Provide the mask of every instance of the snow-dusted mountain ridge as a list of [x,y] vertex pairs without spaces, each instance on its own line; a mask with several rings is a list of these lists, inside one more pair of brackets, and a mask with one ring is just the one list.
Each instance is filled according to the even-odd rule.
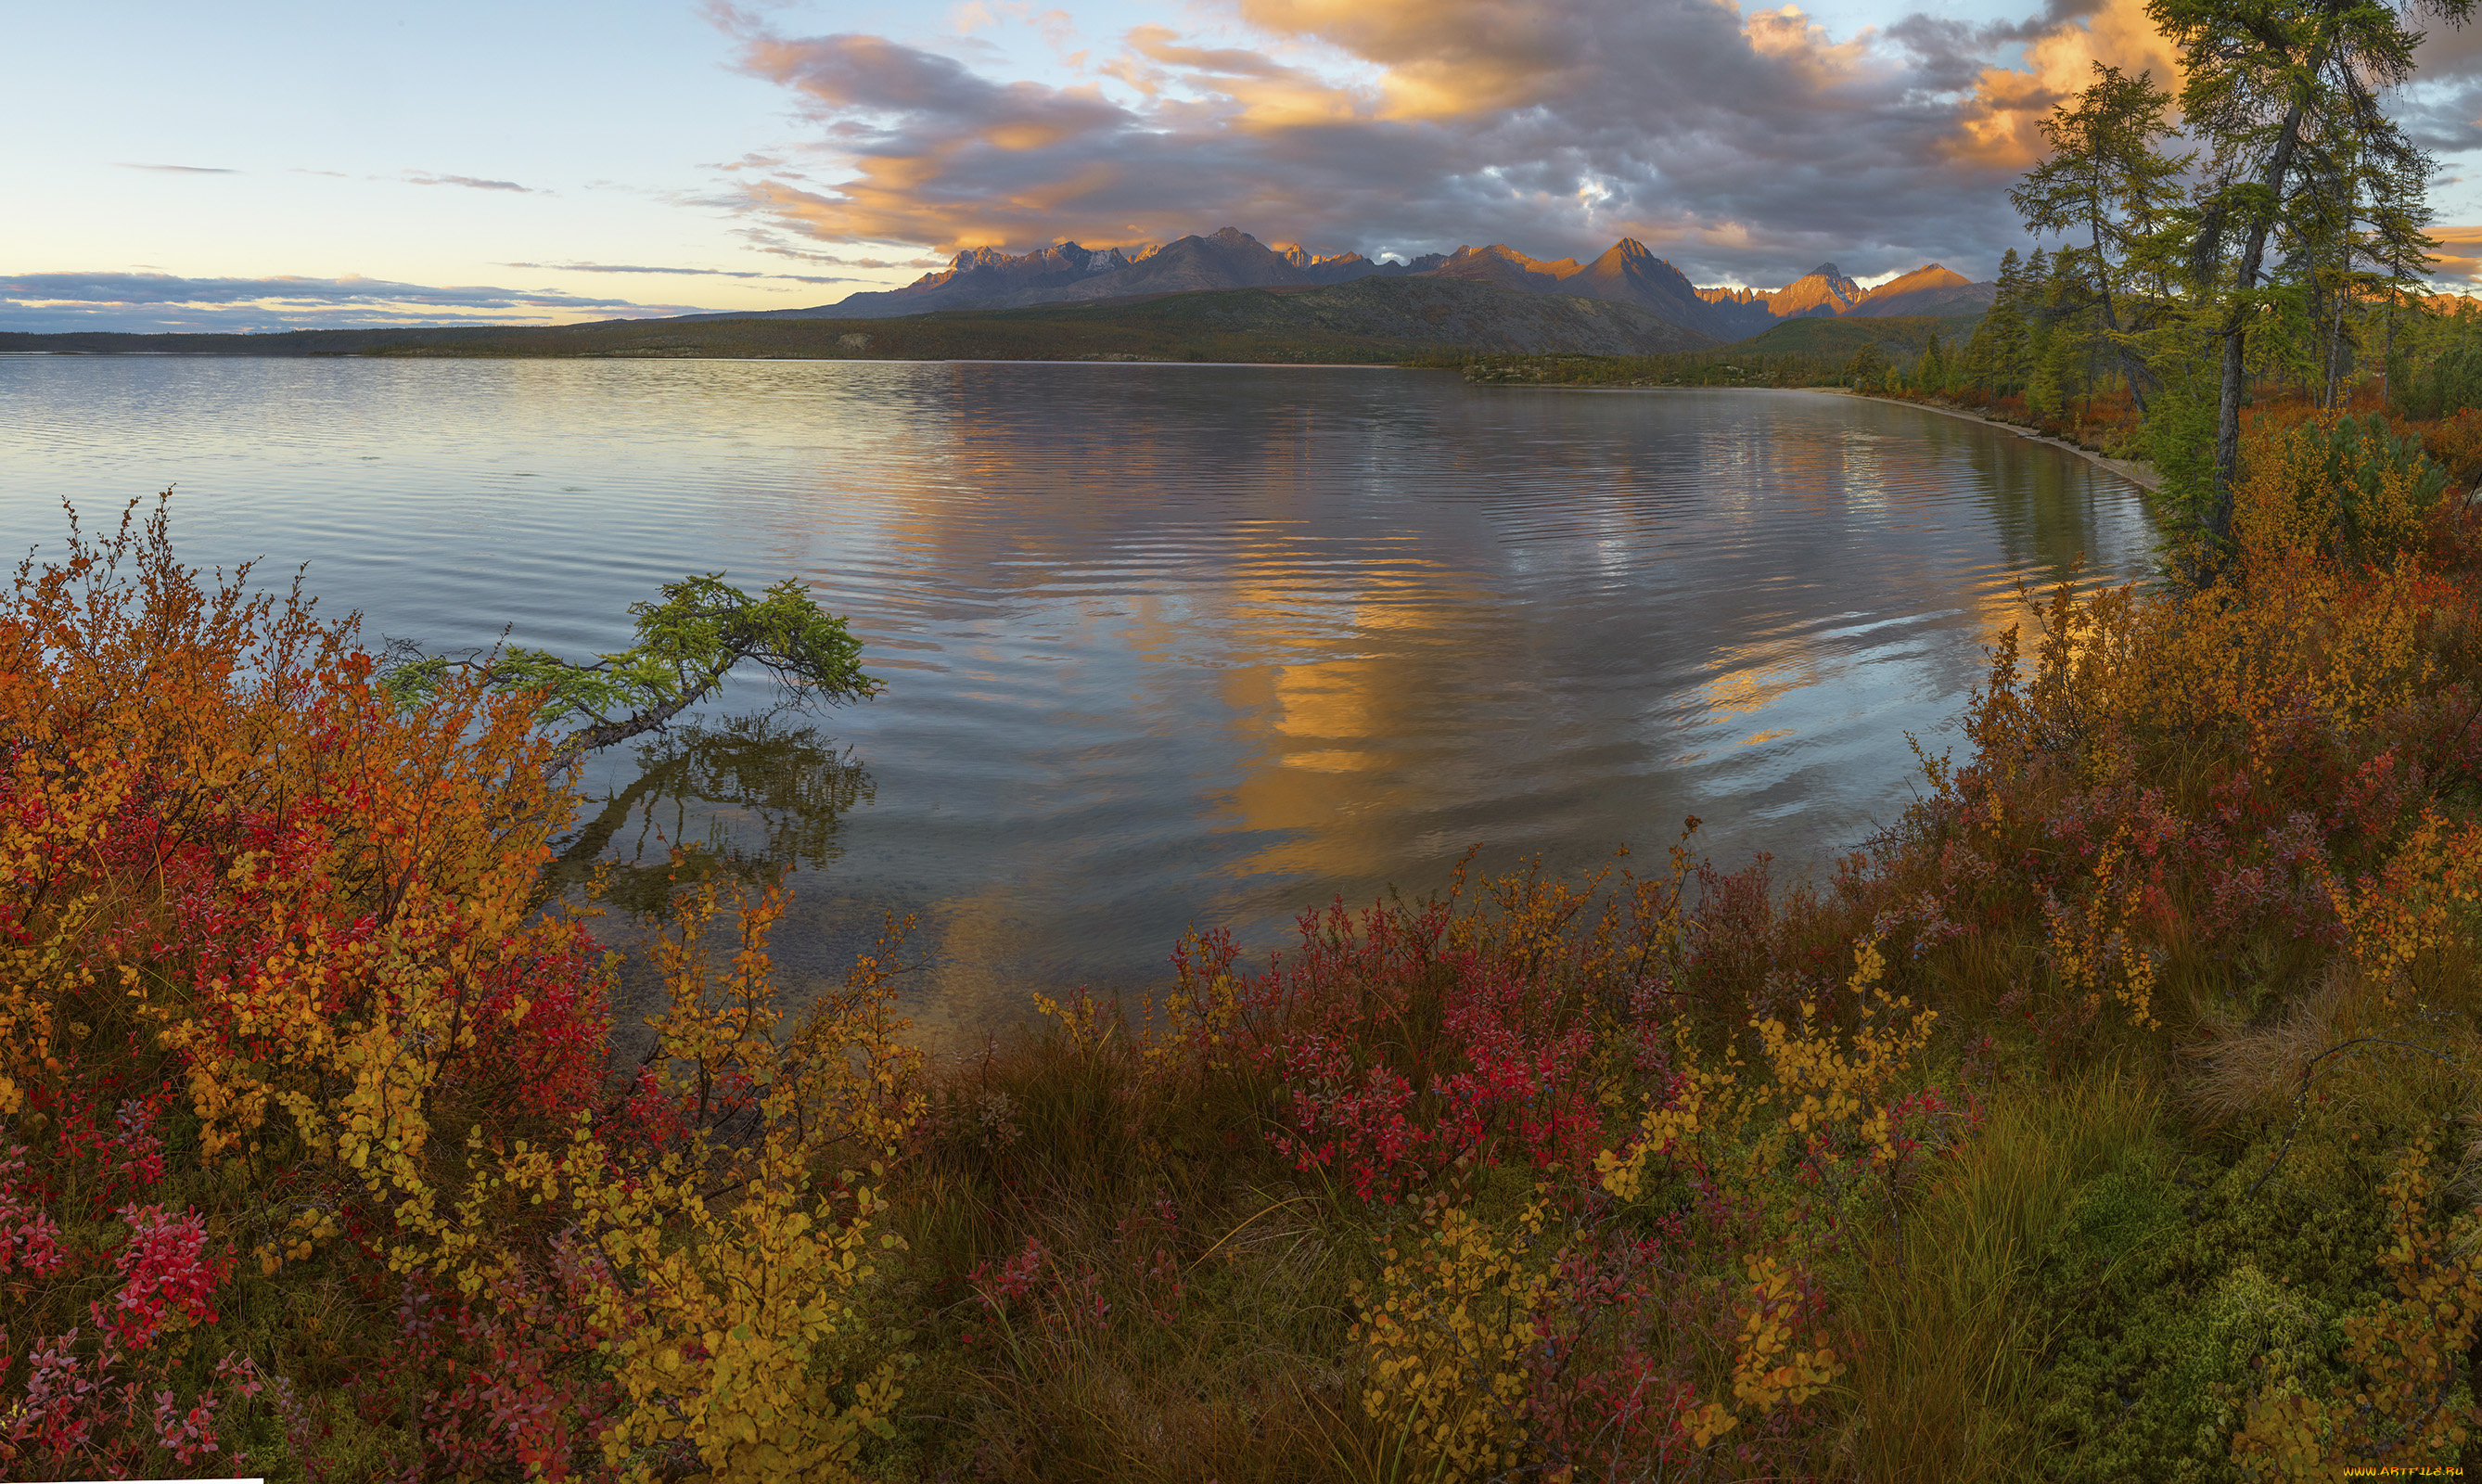
[[1504,244],[1400,261],[1375,261],[1356,252],[1319,257],[1299,247],[1273,248],[1229,225],[1207,236],[1190,235],[1155,248],[1093,250],[1069,241],[1018,255],[989,247],[960,252],[948,267],[897,289],[856,293],[832,305],[766,312],[766,318],[884,318],[955,309],[994,309],[1220,289],[1309,287],[1369,277],[1430,277],[1477,282],[1513,290],[1621,302],[1642,307],[1666,322],[1723,342],[1745,339],[1787,318],[1806,315],[1962,314],[1988,306],[1994,289],[1933,263],[1866,292],[1830,262],[1777,290],[1700,288],[1639,241],[1624,238],[1591,262],[1537,260]]

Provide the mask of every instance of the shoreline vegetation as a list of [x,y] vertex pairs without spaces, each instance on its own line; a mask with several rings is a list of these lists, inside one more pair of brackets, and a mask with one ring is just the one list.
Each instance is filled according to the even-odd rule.
[[2337,414],[2271,409],[2249,429],[2230,576],[2044,597],[2030,627],[1999,636],[1958,756],[1923,755],[1920,803],[1812,887],[1701,860],[1694,835],[1587,879],[1465,879],[1437,898],[1322,908],[1281,956],[1250,964],[1216,931],[1184,939],[1159,996],[1122,1005],[1029,985],[1043,1026],[967,1058],[928,1060],[896,1015],[903,928],[805,1018],[779,1009],[765,941],[784,898],[678,858],[648,951],[670,999],[620,1067],[594,890],[555,893],[550,838],[575,799],[541,689],[488,667],[444,667],[393,693],[352,629],[180,567],[160,512],[23,571],[0,612],[0,861],[1,1457],[13,1474],[250,1472],[274,1477],[1568,1479],[2321,1477],[2343,1465],[2475,1466],[2482,1020],[2482,521],[2429,465],[2337,468]]
[[[1027,984],[1039,1025],[964,1058],[927,1057],[897,1014],[905,923],[798,1018],[780,1007],[767,943],[785,895],[683,851],[661,891],[553,869],[577,774],[545,712],[655,704],[754,643],[833,696],[864,697],[860,657],[814,608],[675,585],[625,676],[536,655],[386,671],[344,622],[178,563],[162,509],[22,567],[0,610],[0,1457],[12,1477],[255,1473],[274,1479],[1533,1481],[2240,1481],[2482,1469],[2482,358],[2469,307],[2422,302],[2428,169],[2366,84],[2408,77],[2416,37],[2387,10],[2154,0],[2149,13],[2184,59],[2183,139],[2152,79],[2104,67],[2044,124],[2052,154],[2009,194],[2030,230],[2080,246],[2004,260],[1989,313],[1894,350],[1828,320],[1779,327],[1776,353],[1478,354],[1446,331],[1417,358],[1489,385],[1834,385],[2005,422],[2154,469],[2166,537],[2157,579],[2097,592],[2065,580],[1994,639],[1955,754],[1920,748],[1916,804],[1813,882],[1700,856],[1696,823],[1593,876],[1468,878],[1431,897],[1315,907],[1282,953],[1249,962],[1215,929],[1183,938],[1159,994],[1120,1002]],[[598,912],[645,915],[664,1003],[620,1060]],[[1205,347],[1194,299],[1151,305],[1153,345]],[[609,353],[646,328],[562,333]]]
[[2113,457],[2095,447],[2046,434],[2027,424],[2003,420],[1965,407],[1927,398],[1896,396],[1882,392],[1850,392],[1862,398],[1915,408],[1944,415],[2011,431],[2034,441],[2070,451],[2151,493],[2159,492],[2163,484],[2162,473],[2147,461]]

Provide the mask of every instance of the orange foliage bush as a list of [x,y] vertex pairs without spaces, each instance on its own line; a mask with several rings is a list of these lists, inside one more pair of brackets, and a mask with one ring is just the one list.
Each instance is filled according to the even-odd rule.
[[[283,1467],[308,1476],[854,1478],[891,1436],[912,1330],[950,1346],[937,1371],[1048,1445],[1032,1392],[1059,1388],[1057,1418],[1094,1416],[1166,1350],[1225,1354],[1200,1306],[1287,1285],[1219,1274],[1287,1222],[1294,1250],[1371,1255],[1323,1304],[1322,1400],[1289,1392],[1348,1472],[1608,1479],[1851,1475],[1904,1388],[1873,1355],[1860,1289],[1935,1284],[1941,1256],[1907,1246],[1923,1204],[1955,1193],[2004,1058],[2027,1080],[2115,1049],[2155,1073],[2217,1027],[2276,1020],[2301,986],[2471,1040],[2482,906],[2480,527],[2463,503],[2365,480],[2347,533],[2313,417],[2250,434],[2229,580],[2213,588],[2052,592],[2030,645],[2003,634],[1966,720],[1969,757],[1924,757],[1925,798],[1827,884],[1778,890],[1763,862],[1728,876],[1675,849],[1664,871],[1565,883],[1529,871],[1429,900],[1304,915],[1298,946],[1253,971],[1216,932],[1177,950],[1178,986],[1136,1035],[1109,1004],[1034,996],[1059,1027],[1005,1088],[986,1062],[927,1090],[875,960],[798,1024],[782,1018],[765,941],[783,901],[681,887],[653,960],[670,993],[646,1067],[611,1074],[604,960],[584,926],[544,902],[545,837],[572,803],[527,699],[449,684],[411,713],[376,693],[351,627],[174,565],[162,513],[18,575],[0,637],[0,1459],[16,1474]],[[2381,1275],[2390,1295],[2339,1317],[2344,1390],[2275,1368],[2232,1394],[2217,1461],[2257,1472],[2443,1458],[2476,1418],[2455,1371],[2481,1294],[2469,1218],[2447,1219],[2430,1135],[2394,1130]],[[2282,1099],[2307,1070],[2241,1065],[2251,1047],[2286,1059],[2338,1020],[2245,1039],[2214,1066],[2235,1109]],[[940,1251],[894,1259],[899,1226]]]
[[2482,408],[2466,408],[2420,430],[2423,446],[2428,453],[2449,470],[2458,485],[2469,490],[2482,481]]
[[[1823,890],[1774,890],[1761,866],[1724,876],[1677,855],[1669,877],[1571,886],[1521,876],[1441,901],[1305,916],[1298,947],[1253,974],[1215,938],[1192,943],[1155,1036],[1130,1049],[1131,1075],[1199,1087],[1217,1076],[1246,1080],[1273,1145],[1321,1202],[1379,1229],[1381,1272],[1352,1289],[1362,1411],[1378,1451],[1444,1478],[1486,1478],[1522,1468],[1578,1479],[1838,1475],[1858,1468],[1850,1432],[1915,1425],[1883,1411],[1894,1371],[1860,1365],[1864,1317],[1849,1306],[1855,1266],[1910,1260],[1935,1285],[1941,1254],[1907,1255],[1906,1224],[1980,1126],[1994,1060],[2016,1056],[2034,1077],[2125,1049],[2143,1067],[2219,1021],[2276,1008],[2232,997],[2272,951],[2368,975],[2409,1012],[2472,963],[2477,891],[2469,808],[2440,802],[2482,779],[2470,576],[2477,531],[2453,501],[2430,509],[2382,478],[2349,543],[2316,452],[2283,427],[2251,435],[2232,581],[2210,590],[2053,591],[2030,645],[2004,634],[1967,719],[1969,759],[1926,758],[1927,798]],[[2470,1254],[2453,1258],[2426,1186],[2397,1216],[2425,1258],[2424,1301],[2357,1315],[2356,1357],[2436,1356],[2414,1333],[2472,1280]],[[1100,1006],[1052,1007],[1080,1057],[1108,1057],[1125,1038]],[[2246,1418],[2278,1404],[2272,1392],[2234,1405],[2232,1457],[2247,1462]],[[1519,1169],[1532,1187],[1489,1216],[1481,1191]],[[2340,1437],[2321,1399],[2298,1415]]]
[[245,569],[212,589],[172,560],[164,508],[99,542],[73,535],[66,561],[22,567],[0,623],[0,1278],[10,1298],[0,1355],[0,1456],[15,1473],[242,1468],[273,1452],[311,1471],[644,1475],[677,1456],[752,1477],[832,1476],[886,1409],[893,1373],[855,1317],[878,1201],[855,1167],[885,1158],[911,1115],[875,967],[800,1034],[779,1038],[762,940],[772,905],[748,905],[743,951],[725,972],[699,946],[717,903],[699,897],[672,947],[657,1058],[626,1101],[606,1096],[606,971],[586,930],[538,900],[546,835],[572,803],[526,698],[452,683],[411,713],[376,692],[351,620],[322,624],[300,596],[251,596]]

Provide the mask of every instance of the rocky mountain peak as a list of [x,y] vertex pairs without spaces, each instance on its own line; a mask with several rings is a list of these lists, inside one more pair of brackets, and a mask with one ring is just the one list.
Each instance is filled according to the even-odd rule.
[[1872,294],[1967,286],[1972,280],[1935,262],[1915,270],[1872,290]]
[[1547,294],[1634,305],[1685,331],[1729,340],[1756,334],[1792,316],[1957,314],[1988,305],[1992,285],[1975,283],[1939,264],[1929,264],[1865,292],[1830,260],[1780,289],[1699,288],[1639,238],[1623,237],[1586,265],[1573,258],[1539,260],[1506,243],[1461,247],[1451,255],[1430,253],[1411,261],[1377,262],[1352,251],[1322,256],[1295,243],[1273,249],[1236,226],[1226,225],[1207,235],[1181,236],[1171,242],[1096,250],[1068,240],[1016,256],[995,246],[959,251],[950,265],[900,289],[858,293],[832,306],[779,314],[823,313],[832,307],[845,316],[889,316],[961,307],[1007,307],[1143,294],[1181,293],[1248,287],[1305,287],[1376,277],[1457,279],[1526,294]]
[[1930,264],[1872,288],[1856,304],[1843,312],[1866,316],[1969,313],[1987,308],[1994,295],[1994,284],[1978,284],[1940,264]]
[[1366,263],[1370,261],[1355,251],[1332,254],[1315,254],[1297,245],[1281,249],[1277,254],[1297,268],[1307,270],[1315,268]]
[[1774,314],[1779,318],[1796,315],[1840,315],[1864,297],[1859,285],[1843,275],[1836,265],[1831,262],[1822,264],[1767,298]]

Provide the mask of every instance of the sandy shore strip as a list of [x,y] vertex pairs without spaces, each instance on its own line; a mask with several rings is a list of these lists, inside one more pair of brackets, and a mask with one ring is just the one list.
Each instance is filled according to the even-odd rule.
[[2152,493],[2159,491],[2164,478],[2151,464],[2109,457],[2068,441],[2045,436],[2023,426],[1995,419],[1967,410],[1941,405],[1855,392],[1845,387],[1807,388],[1845,396],[1855,396],[1981,423],[2073,453]]

